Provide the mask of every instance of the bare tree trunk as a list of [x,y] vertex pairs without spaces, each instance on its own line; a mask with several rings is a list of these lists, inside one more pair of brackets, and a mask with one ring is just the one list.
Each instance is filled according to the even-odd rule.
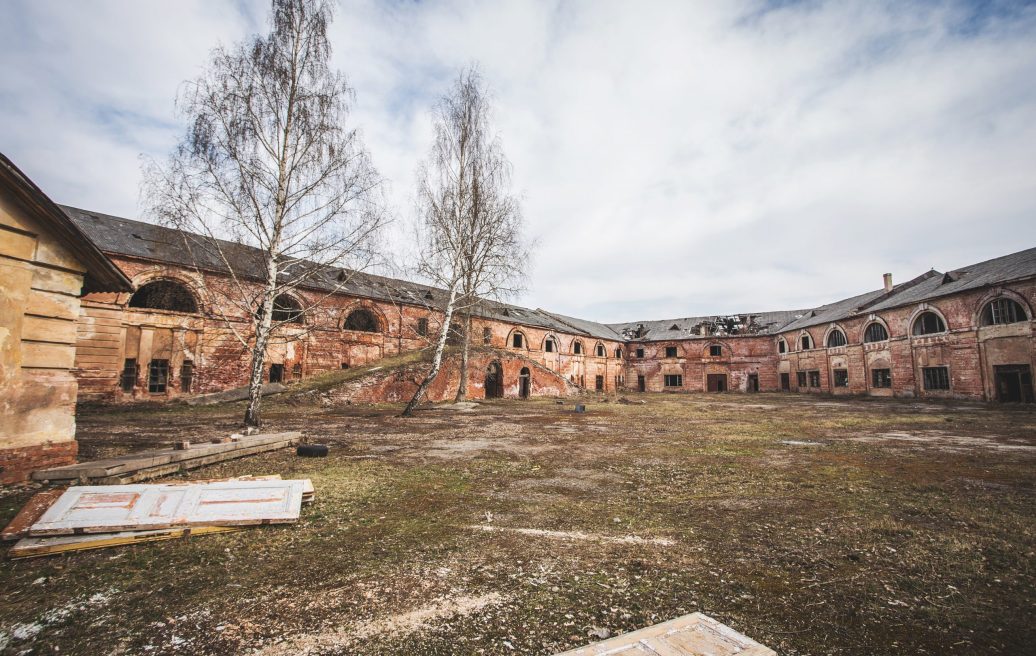
[[471,326],[471,316],[470,312],[465,312],[465,320],[463,326],[463,332],[461,349],[460,372],[460,377],[457,390],[454,401],[459,402],[465,400],[466,396],[468,381],[469,353]]
[[272,318],[274,306],[275,289],[268,289],[265,295],[261,309],[262,316],[256,326],[256,339],[252,354],[251,369],[249,381],[249,401],[245,411],[244,426],[258,428],[262,426],[261,413],[262,391],[266,350],[272,331]]
[[445,312],[444,320],[436,346],[432,367],[401,414],[400,417],[412,417],[414,411],[421,401],[428,388],[436,378],[440,369],[455,305],[459,282],[455,282],[450,289],[450,295]]

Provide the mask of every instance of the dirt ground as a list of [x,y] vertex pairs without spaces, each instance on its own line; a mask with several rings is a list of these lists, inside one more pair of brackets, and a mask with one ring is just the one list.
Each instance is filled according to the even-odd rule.
[[[548,399],[434,407],[409,420],[396,418],[397,407],[338,407],[286,398],[267,403],[267,430],[301,429],[310,441],[331,445],[328,459],[305,459],[285,450],[195,470],[192,478],[271,473],[313,479],[318,496],[298,524],[0,564],[0,652],[15,654],[549,654],[700,610],[784,654],[1022,654],[1036,651],[1036,409],[975,404],[833,399],[808,395],[630,395],[631,404],[588,397],[586,414]],[[211,408],[162,407],[82,410],[78,420],[83,459],[184,439],[200,440],[238,430],[240,404]],[[11,518],[34,490],[15,489],[0,497],[0,522]]]

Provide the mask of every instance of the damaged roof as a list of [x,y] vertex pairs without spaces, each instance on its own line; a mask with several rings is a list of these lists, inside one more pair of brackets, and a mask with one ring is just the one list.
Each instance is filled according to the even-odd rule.
[[627,340],[644,341],[659,341],[739,335],[744,336],[774,334],[781,331],[783,327],[809,310],[780,311],[691,317],[675,319],[632,322],[607,325]]

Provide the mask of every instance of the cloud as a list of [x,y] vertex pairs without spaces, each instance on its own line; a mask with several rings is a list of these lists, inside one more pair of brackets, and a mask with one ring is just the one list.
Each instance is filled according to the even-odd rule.
[[[414,170],[431,143],[429,109],[461,67],[478,60],[495,96],[497,124],[522,194],[529,231],[541,241],[520,302],[605,322],[804,307],[878,288],[885,270],[904,280],[931,268],[949,269],[1036,244],[1036,8],[1012,4],[949,2],[476,2],[462,0],[422,3],[345,0],[333,27],[335,61],[357,90],[354,117],[379,168],[390,181],[393,206],[404,219],[410,213]],[[1,28],[0,147],[59,201],[132,216],[136,207],[140,153],[162,156],[180,135],[172,104],[178,84],[198,73],[213,45],[233,42],[263,26],[266,4],[126,2],[99,3],[21,3],[10,13],[16,18]],[[392,236],[404,252],[407,232],[398,225]]]

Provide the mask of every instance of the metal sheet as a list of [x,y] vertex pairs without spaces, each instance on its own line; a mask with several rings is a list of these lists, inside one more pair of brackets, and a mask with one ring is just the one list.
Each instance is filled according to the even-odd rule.
[[298,519],[305,485],[303,480],[240,481],[187,485],[179,484],[165,485],[75,486],[66,491],[29,530],[30,536],[62,535],[167,528],[181,526],[228,526],[294,522]]
[[739,633],[733,629],[701,613],[693,613],[659,624],[615,637],[604,641],[566,652],[557,656],[776,656],[776,652]]

